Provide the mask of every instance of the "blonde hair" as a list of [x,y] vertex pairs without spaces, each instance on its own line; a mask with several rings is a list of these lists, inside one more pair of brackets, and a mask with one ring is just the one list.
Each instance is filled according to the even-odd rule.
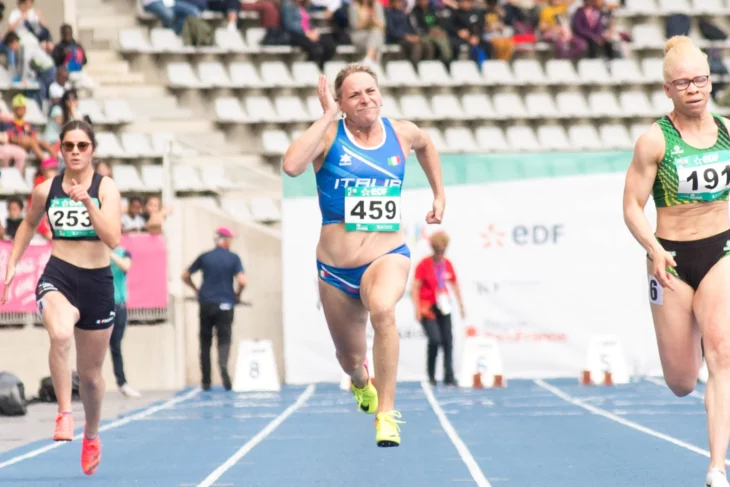
[[366,73],[373,77],[377,85],[378,81],[377,76],[373,69],[368,66],[363,64],[351,63],[340,70],[336,77],[334,87],[335,85],[335,100],[338,101],[341,99],[342,91],[342,86],[346,78],[352,74],[361,72]]
[[709,64],[707,55],[696,46],[688,36],[681,35],[672,37],[667,40],[664,47],[664,52],[663,75],[666,82],[670,81],[672,68],[679,62],[688,58],[695,57],[704,61],[707,65],[709,74]]
[[447,235],[445,231],[440,231],[435,233],[431,236],[429,240],[431,245],[434,250],[439,249],[445,251],[448,246],[450,239],[448,235]]

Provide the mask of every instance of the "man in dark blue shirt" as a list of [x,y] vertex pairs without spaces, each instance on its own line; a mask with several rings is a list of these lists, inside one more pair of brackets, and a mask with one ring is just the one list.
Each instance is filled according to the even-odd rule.
[[[200,255],[182,275],[182,280],[196,292],[199,304],[201,361],[202,385],[203,390],[209,390],[211,385],[211,362],[210,353],[214,328],[216,328],[220,372],[224,388],[230,391],[232,386],[228,370],[228,363],[231,341],[234,307],[240,300],[240,295],[246,285],[246,278],[240,257],[230,250],[232,239],[236,236],[228,229],[220,226],[215,233],[216,248]],[[202,283],[198,290],[190,275],[200,270],[203,274]],[[233,283],[234,277],[238,284],[238,290],[234,291]]]

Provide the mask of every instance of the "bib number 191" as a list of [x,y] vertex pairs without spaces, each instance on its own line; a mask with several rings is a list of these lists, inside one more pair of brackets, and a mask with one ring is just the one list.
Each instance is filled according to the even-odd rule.
[[379,232],[398,231],[400,227],[400,188],[394,187],[389,188],[377,187],[359,188],[348,188],[345,197],[345,227],[347,231],[375,231]]

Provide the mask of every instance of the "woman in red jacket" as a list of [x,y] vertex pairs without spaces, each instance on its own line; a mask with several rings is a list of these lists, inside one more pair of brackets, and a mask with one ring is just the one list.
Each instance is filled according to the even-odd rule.
[[436,385],[435,374],[436,362],[439,346],[443,346],[444,374],[444,384],[449,385],[456,385],[453,369],[452,350],[453,346],[451,314],[452,310],[452,301],[447,282],[451,284],[451,288],[459,306],[461,316],[464,317],[464,308],[459,286],[451,261],[444,256],[449,240],[448,234],[441,231],[431,236],[430,243],[434,254],[420,261],[416,268],[412,286],[412,298],[416,312],[416,319],[421,323],[428,338],[427,367],[430,383]]

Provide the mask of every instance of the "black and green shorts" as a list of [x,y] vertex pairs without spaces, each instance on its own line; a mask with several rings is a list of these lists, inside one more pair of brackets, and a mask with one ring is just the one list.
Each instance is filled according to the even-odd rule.
[[730,229],[719,234],[698,240],[686,241],[676,241],[668,240],[657,237],[658,241],[664,249],[672,254],[677,265],[676,268],[669,268],[671,273],[688,284],[696,291],[702,280],[713,266],[724,257],[730,254]]

